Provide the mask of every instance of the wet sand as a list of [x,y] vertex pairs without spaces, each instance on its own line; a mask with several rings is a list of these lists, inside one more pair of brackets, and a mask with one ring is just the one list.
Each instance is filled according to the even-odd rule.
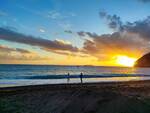
[[0,88],[0,113],[150,113],[150,81],[148,80],[146,81],[141,81],[121,82],[101,83],[97,83],[75,84],[67,84],[47,85],[29,86],[25,86],[5,88]]

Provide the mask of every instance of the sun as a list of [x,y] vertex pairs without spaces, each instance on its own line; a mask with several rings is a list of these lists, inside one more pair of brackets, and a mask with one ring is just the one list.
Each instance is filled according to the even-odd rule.
[[117,59],[117,64],[122,65],[120,66],[125,66],[130,67],[134,66],[134,64],[136,60],[136,58],[132,58],[127,56],[117,56],[116,61]]

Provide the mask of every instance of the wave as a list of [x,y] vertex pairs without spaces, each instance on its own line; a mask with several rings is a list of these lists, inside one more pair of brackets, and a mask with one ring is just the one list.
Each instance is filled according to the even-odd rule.
[[[39,76],[33,75],[35,76],[12,76],[14,77],[6,76],[0,77],[0,79],[67,79],[76,78],[80,78],[80,76],[78,75],[69,75],[71,76],[65,75],[37,75]],[[100,75],[83,75],[82,79],[83,78],[105,78],[120,77],[150,77],[150,75],[135,74],[102,74]]]

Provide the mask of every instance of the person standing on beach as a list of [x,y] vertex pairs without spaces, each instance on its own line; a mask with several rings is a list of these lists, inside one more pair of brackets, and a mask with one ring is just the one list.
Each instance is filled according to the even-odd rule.
[[68,73],[67,76],[67,81],[69,84],[70,78],[70,73]]
[[83,79],[83,73],[81,71],[80,75],[81,85],[83,82],[82,77]]

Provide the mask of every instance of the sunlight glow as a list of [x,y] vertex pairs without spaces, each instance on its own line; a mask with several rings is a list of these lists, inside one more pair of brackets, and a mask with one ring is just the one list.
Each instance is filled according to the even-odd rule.
[[131,58],[127,56],[117,56],[117,60],[116,58],[118,64],[123,66],[127,66],[130,67],[134,66],[134,64],[136,60],[136,58]]

